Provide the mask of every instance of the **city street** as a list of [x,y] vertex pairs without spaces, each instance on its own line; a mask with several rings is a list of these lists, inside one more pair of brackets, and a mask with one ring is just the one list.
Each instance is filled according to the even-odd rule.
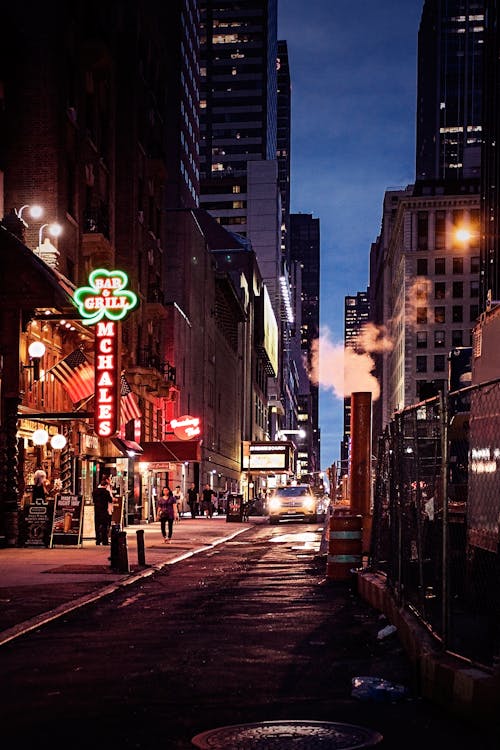
[[[316,524],[259,524],[224,543],[179,561],[1,646],[2,742],[78,748],[167,748],[189,750],[196,735],[222,727],[280,720],[339,722],[366,728],[383,736],[380,748],[416,750],[431,743],[466,750],[474,743],[483,750],[499,746],[490,732],[473,727],[418,698],[415,674],[395,635],[376,637],[388,623],[353,592],[348,583],[326,582],[324,558],[318,555],[322,528]],[[393,693],[362,700],[352,695],[352,679],[357,676],[383,678],[405,688],[405,694]],[[292,746],[276,743],[225,745],[229,750]]]

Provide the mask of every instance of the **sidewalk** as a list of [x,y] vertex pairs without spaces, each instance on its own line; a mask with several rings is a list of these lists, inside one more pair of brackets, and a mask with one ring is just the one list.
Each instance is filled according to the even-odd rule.
[[[126,586],[141,577],[150,575],[156,570],[231,539],[266,519],[257,516],[244,523],[226,521],[226,516],[193,519],[185,516],[175,525],[171,544],[166,544],[162,539],[159,522],[130,526],[124,529],[126,533],[129,572],[116,572],[111,569],[110,547],[96,546],[95,540],[84,540],[81,547],[74,546],[7,548],[0,549],[0,645],[89,602],[107,595],[122,586]],[[138,531],[144,533],[144,565],[138,564]]]

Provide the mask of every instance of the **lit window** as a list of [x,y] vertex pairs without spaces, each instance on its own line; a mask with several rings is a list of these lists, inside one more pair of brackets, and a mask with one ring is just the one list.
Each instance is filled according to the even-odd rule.
[[434,333],[434,346],[437,348],[441,348],[445,346],[445,331],[441,330],[435,330]]

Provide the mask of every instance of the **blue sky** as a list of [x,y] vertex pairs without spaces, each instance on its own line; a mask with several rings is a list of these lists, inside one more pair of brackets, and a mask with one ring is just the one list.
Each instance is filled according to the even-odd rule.
[[320,220],[321,246],[321,290],[320,323],[322,327],[320,405],[322,469],[339,459],[339,447],[342,434],[342,360],[337,356],[339,347],[343,346],[344,316],[344,297],[366,288],[369,280],[369,251],[380,230],[384,190],[409,184],[414,181],[417,54],[417,34],[424,0],[278,0],[279,38],[287,40],[292,84],[291,211],[311,214]]

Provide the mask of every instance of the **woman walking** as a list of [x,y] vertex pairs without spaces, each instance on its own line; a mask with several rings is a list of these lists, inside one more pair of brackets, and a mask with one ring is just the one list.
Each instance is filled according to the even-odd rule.
[[[173,532],[173,526],[177,513],[177,507],[176,500],[172,492],[168,486],[163,488],[161,497],[159,498],[157,507],[158,511],[157,520],[160,521],[162,537],[166,543],[170,543]],[[167,525],[168,527],[168,538],[167,535]]]

